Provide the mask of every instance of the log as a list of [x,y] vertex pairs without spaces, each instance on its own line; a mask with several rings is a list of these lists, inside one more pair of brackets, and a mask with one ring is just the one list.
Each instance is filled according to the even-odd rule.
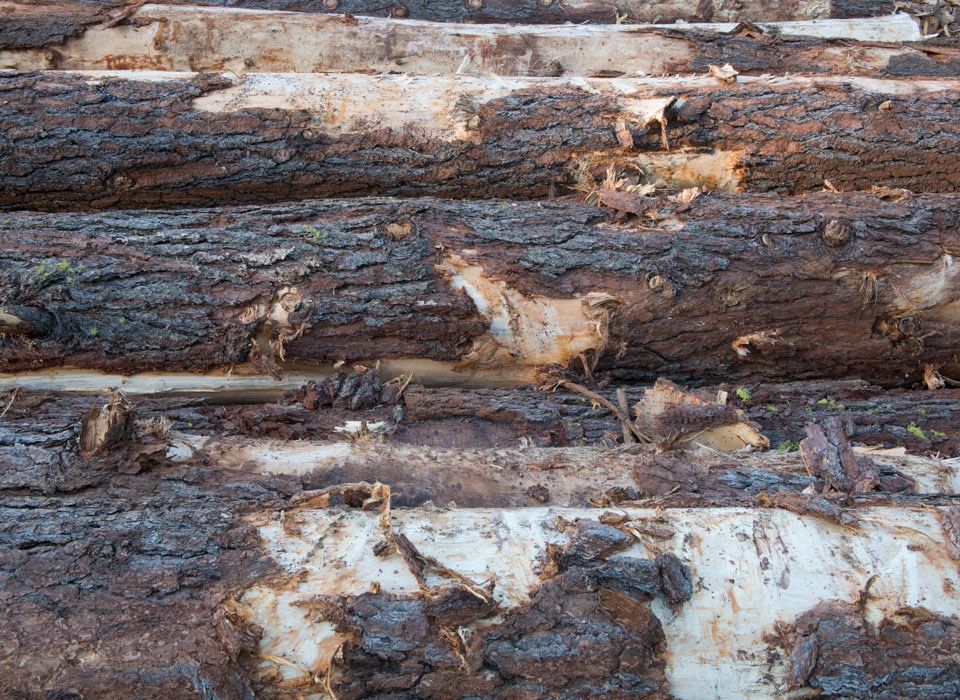
[[[602,23],[629,22],[739,22],[743,20],[762,22],[823,19],[828,17],[847,18],[865,18],[893,13],[893,3],[886,0],[834,0],[827,2],[796,0],[775,3],[768,0],[751,0],[741,3],[735,8],[719,1],[665,0],[629,0],[615,3],[603,0],[566,0],[562,3],[551,0],[503,0],[467,3],[430,0],[407,0],[385,4],[356,0],[330,0],[320,3],[297,0],[173,0],[165,5],[194,5],[276,11],[293,11],[311,13],[337,12],[349,15],[403,18],[443,22],[505,22],[535,24],[590,21]],[[104,23],[119,24],[137,13],[137,8],[119,0],[21,0],[17,2],[4,1],[0,6],[4,20],[0,25],[0,49],[13,49],[60,44],[68,38],[79,35],[89,26]],[[38,12],[43,12],[51,21],[41,24],[35,22]]]
[[[136,69],[141,70],[264,72],[349,72],[526,76],[625,76],[670,73],[707,73],[710,65],[732,64],[741,74],[788,73],[842,73],[846,75],[960,77],[960,47],[903,44],[921,39],[917,23],[907,15],[892,15],[876,19],[832,20],[764,24],[744,35],[734,33],[735,24],[694,24],[667,28],[653,25],[563,26],[559,27],[447,24],[376,18],[355,18],[347,22],[344,16],[149,5],[136,10],[123,24],[91,25],[82,35],[57,46],[0,51],[0,66],[25,70],[55,69],[68,70]],[[36,7],[36,23],[47,23],[47,9]]]
[[958,379],[957,197],[953,195],[817,194],[789,199],[768,195],[703,195],[689,202],[616,193],[609,195],[622,206],[624,197],[649,214],[645,219],[615,223],[617,211],[562,203],[329,200],[260,208],[73,214],[8,213],[0,221],[9,242],[0,264],[6,323],[29,313],[53,320],[33,335],[5,335],[0,341],[0,365],[6,373],[67,365],[113,371],[201,370],[245,363],[249,371],[280,376],[284,367],[323,369],[323,363],[392,361],[403,371],[440,380],[475,384],[536,381],[544,364],[612,372],[615,378],[649,381],[659,375],[687,384],[858,377],[885,386],[916,384],[935,375]]
[[[921,654],[927,669],[950,668],[950,650],[924,641],[935,627],[954,635],[954,562],[956,462],[877,457],[915,478],[923,494],[871,492],[828,502],[796,493],[811,482],[796,455],[625,454],[590,449],[449,451],[378,443],[300,444],[183,435],[163,418],[186,418],[197,406],[127,404],[130,432],[85,457],[80,446],[88,398],[23,394],[8,402],[0,420],[3,516],[19,525],[0,534],[0,567],[6,604],[0,618],[13,641],[0,649],[0,687],[13,695],[33,692],[192,697],[215,692],[226,699],[331,689],[349,698],[381,685],[416,686],[423,697],[449,694],[450,682],[497,696],[559,682],[586,690],[600,683],[627,691],[702,697],[703,678],[717,678],[730,697],[769,692],[781,683],[827,685],[849,655],[875,644],[875,635],[854,636],[813,664],[801,654],[817,618],[855,626],[886,616],[898,660]],[[615,500],[602,508],[556,508],[574,500],[575,491],[626,480],[653,498],[646,509]],[[537,473],[554,507],[522,508],[509,488],[524,471]],[[334,484],[362,472],[392,476],[421,490],[370,503],[380,484]],[[443,502],[456,484],[485,508],[398,507],[421,497]],[[877,676],[872,666],[861,683],[900,689],[910,674]],[[786,507],[756,509],[760,489]],[[536,670],[545,660],[565,670],[549,678]],[[364,651],[389,651],[393,664],[371,659]],[[388,619],[397,623],[390,635],[377,632]],[[462,628],[461,643],[441,631]],[[422,650],[433,650],[411,675]]]
[[880,81],[857,78],[743,78],[732,85],[715,78],[644,80],[421,78],[398,76],[248,74],[242,78],[204,74],[44,72],[0,72],[0,144],[0,207],[52,209],[272,201],[313,196],[380,194],[421,196],[534,198],[575,187],[591,188],[611,165],[644,172],[646,181],[729,190],[797,192],[819,188],[826,178],[837,188],[903,187],[918,191],[956,191],[960,182],[955,163],[960,151],[960,125],[951,118],[959,87],[957,81]]
[[[86,397],[76,398],[65,392],[107,392],[118,387],[154,418],[168,420],[175,429],[188,434],[253,437],[290,440],[345,440],[347,436],[336,430],[350,422],[397,423],[391,439],[400,443],[456,449],[507,448],[520,444],[541,447],[615,447],[620,441],[620,421],[611,411],[580,394],[562,390],[547,392],[521,387],[506,389],[408,385],[401,395],[402,417],[398,421],[393,400],[352,406],[356,394],[348,394],[329,403],[304,405],[304,387],[309,381],[322,382],[337,375],[288,372],[281,383],[264,376],[144,375],[125,376],[72,371],[0,376],[0,387],[13,390],[0,398],[0,405],[17,407],[16,395],[54,393],[69,416],[87,410]],[[709,386],[701,391],[715,396],[724,390],[730,403],[743,409],[774,448],[784,452],[797,451],[807,423],[841,417],[847,435],[865,449],[900,450],[916,455],[937,454],[945,458],[960,457],[960,390],[944,388],[933,390],[885,390],[861,380]],[[645,389],[628,385],[616,387],[625,391],[630,406],[638,403]],[[615,403],[616,390],[596,387],[595,391]]]
[[[6,466],[0,478],[0,489],[70,493],[98,484],[114,471],[130,474],[158,468],[215,466],[224,471],[295,477],[303,489],[318,489],[341,483],[386,481],[393,486],[393,504],[408,508],[429,501],[472,507],[519,507],[548,502],[558,506],[587,506],[594,503],[655,499],[660,506],[753,506],[762,492],[800,493],[812,489],[828,492],[831,482],[808,463],[806,442],[801,453],[783,449],[727,454],[719,450],[744,446],[705,442],[706,429],[693,430],[667,443],[669,448],[633,444],[628,451],[609,451],[615,443],[600,440],[562,448],[537,446],[539,424],[508,419],[511,411],[521,411],[534,396],[502,397],[499,402],[500,421],[477,409],[477,421],[466,430],[453,399],[464,397],[434,391],[433,406],[450,409],[443,419],[424,420],[421,401],[410,387],[398,404],[384,403],[357,410],[338,400],[331,406],[237,405],[226,407],[195,400],[94,398],[18,392],[5,401],[5,421],[0,424],[0,456]],[[854,427],[855,454],[878,477],[864,487],[840,492],[854,497],[858,504],[933,502],[932,496],[960,493],[960,466],[957,459],[908,455],[902,450],[877,450],[859,445],[863,440]],[[91,450],[89,442],[91,416],[119,414],[124,428]],[[928,431],[939,407],[952,399],[926,392],[926,401],[917,396],[912,407]],[[579,421],[602,421],[603,410],[580,404],[580,413],[565,413],[560,430],[575,431]],[[824,412],[805,411],[807,430],[841,419]],[[855,419],[848,415],[841,425],[841,440]],[[503,422],[515,429],[513,435],[504,434]],[[920,446],[919,454],[930,454],[931,448]]]

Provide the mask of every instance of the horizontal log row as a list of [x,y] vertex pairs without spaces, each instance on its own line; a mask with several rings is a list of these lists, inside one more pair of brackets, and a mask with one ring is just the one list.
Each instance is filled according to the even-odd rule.
[[612,371],[616,377],[650,380],[658,375],[693,384],[857,377],[887,385],[921,382],[931,372],[954,376],[958,359],[957,198],[952,195],[908,196],[819,194],[802,197],[703,195],[688,203],[608,192],[617,205],[647,212],[646,219],[617,223],[611,209],[556,203],[327,200],[253,208],[75,214],[4,213],[0,223],[9,243],[0,256],[5,335],[0,342],[0,367],[7,372],[65,365],[131,373],[146,370],[200,370],[246,363],[256,372],[280,374],[282,365],[409,359],[428,374],[441,362],[447,377],[476,382],[536,381],[538,368],[551,363]]
[[54,209],[269,201],[314,196],[379,194],[421,196],[534,198],[587,186],[614,164],[642,171],[646,180],[733,190],[797,192],[819,188],[827,178],[837,188],[903,187],[918,191],[955,191],[960,184],[955,163],[960,151],[960,126],[952,117],[959,90],[956,81],[876,81],[857,78],[748,78],[731,85],[712,78],[611,80],[427,78],[248,73],[244,78],[170,73],[46,73],[0,73],[0,207]]
[[[304,488],[320,488],[331,483],[385,480],[393,484],[395,502],[408,507],[430,499],[473,507],[513,506],[536,502],[539,494],[557,505],[584,505],[604,492],[621,493],[620,498],[670,497],[671,504],[755,504],[760,490],[801,491],[812,483],[796,451],[809,423],[824,424],[837,417],[851,442],[881,466],[880,493],[953,494],[960,488],[954,457],[960,456],[960,436],[956,429],[960,403],[956,390],[884,392],[860,382],[811,382],[782,385],[754,385],[747,401],[729,389],[726,410],[692,412],[671,440],[678,453],[664,457],[648,454],[634,443],[631,454],[601,454],[623,442],[621,421],[606,407],[579,393],[514,390],[463,390],[409,385],[397,396],[398,383],[383,385],[379,397],[363,396],[363,380],[329,401],[306,400],[301,390],[276,403],[250,404],[126,395],[136,420],[136,440],[126,462],[119,458],[98,467],[83,455],[80,417],[104,399],[18,390],[0,397],[5,410],[0,439],[5,467],[0,484],[5,490],[74,491],[99,483],[121,463],[134,470],[160,465],[213,465],[248,472],[297,476]],[[695,452],[698,442],[736,406],[741,406],[773,448],[753,456]],[[644,389],[622,386],[631,408],[644,397]],[[596,389],[614,403],[616,391]],[[939,455],[931,459],[906,455],[902,445],[917,455]],[[717,389],[704,390],[702,395],[716,395]]]
[[[226,6],[251,10],[292,11],[308,13],[333,12],[364,16],[406,18],[442,22],[507,22],[533,24],[589,21],[612,24],[619,21],[640,22],[737,22],[744,20],[763,22],[806,20],[829,17],[872,17],[892,13],[893,2],[868,0],[835,0],[831,2],[750,0],[739,3],[735,9],[717,0],[630,0],[614,3],[603,0],[504,0],[464,2],[449,0],[406,0],[387,3],[371,3],[366,0],[329,0],[322,2],[299,0],[193,0],[186,2],[174,0],[165,5],[187,5]],[[136,13],[136,7],[131,8],[121,0],[31,0],[27,2],[5,2],[0,6],[5,20],[0,26],[0,49],[9,49],[50,46],[82,33],[85,28],[104,23],[118,24]],[[46,22],[37,22],[38,11],[45,14]]]
[[[171,693],[190,697],[199,684],[238,699],[251,691],[314,691],[331,686],[346,694],[381,683],[416,684],[424,697],[442,678],[497,695],[552,682],[509,648],[528,648],[541,661],[542,630],[528,630],[527,600],[554,594],[577,610],[550,623],[557,639],[544,648],[580,663],[563,680],[580,688],[604,680],[637,693],[641,675],[680,697],[696,697],[703,675],[726,678],[732,649],[739,666],[724,688],[772,688],[781,683],[827,685],[875,635],[834,648],[824,635],[819,658],[803,661],[809,622],[833,620],[858,630],[865,623],[842,607],[867,590],[869,618],[889,616],[886,652],[906,661],[922,651],[930,688],[941,688],[937,669],[951,667],[952,652],[940,643],[932,656],[925,640],[935,625],[951,633],[953,602],[942,582],[955,577],[956,515],[950,495],[957,484],[955,460],[875,456],[881,470],[880,492],[828,500],[798,494],[813,483],[794,455],[770,452],[753,455],[621,454],[585,449],[447,450],[377,442],[296,443],[187,435],[187,419],[211,428],[205,407],[172,402],[137,405],[129,434],[87,457],[80,455],[80,411],[91,399],[25,393],[4,399],[0,448],[4,517],[19,525],[0,536],[0,572],[9,601],[3,616],[14,641],[0,649],[0,671],[8,690],[112,689],[127,694]],[[447,677],[446,645],[413,675],[349,653],[328,665],[347,620],[359,631],[369,605],[393,616],[403,629],[390,637],[413,659],[447,619],[471,629],[484,646],[450,647],[478,663]],[[394,505],[431,501],[492,508],[397,508],[386,515],[354,510],[372,491],[362,485],[328,486],[357,476],[396,478]],[[630,629],[623,613],[648,605],[658,621],[649,623],[652,656],[628,674]],[[484,593],[518,629],[490,628],[486,613],[448,590],[494,576],[494,594]],[[871,687],[902,689],[913,673],[905,662],[896,672],[860,669]],[[724,508],[640,510],[621,501],[632,496],[658,506],[721,504]],[[584,624],[601,631],[603,663],[584,650]],[[771,641],[775,621],[794,622],[798,636]],[[905,477],[926,495],[882,490]],[[784,662],[771,669],[765,659],[777,643],[785,649]],[[147,632],[155,650],[147,659],[129,652],[141,647]],[[591,498],[603,509],[557,509]],[[561,640],[574,620],[578,631],[574,647]],[[597,594],[606,603],[588,616],[584,611]],[[65,652],[51,660],[45,652],[52,643]],[[545,502],[551,510],[508,508]],[[820,602],[842,605],[834,611],[812,609]],[[389,543],[406,542],[404,560]],[[741,600],[768,601],[735,611]],[[417,600],[432,610],[424,623]],[[923,605],[905,618],[898,608]]]
[[[640,25],[534,27],[526,26],[443,24],[374,18],[346,19],[342,16],[163,6],[143,6],[123,23],[91,26],[79,37],[55,47],[0,51],[0,68],[82,70],[128,69],[177,71],[290,72],[348,72],[525,76],[577,75],[603,77],[672,73],[707,73],[710,65],[730,64],[741,73],[827,73],[881,77],[957,77],[960,73],[960,47],[914,43],[921,38],[915,20],[904,14],[879,18],[766,24],[736,33],[735,24],[703,24],[668,27]],[[48,23],[47,8],[36,5],[36,23]]]
[[[389,415],[376,422],[366,413],[370,435],[358,436],[360,415],[338,416],[341,423],[327,440],[320,441],[321,434],[297,441],[250,437],[261,429],[243,427],[244,414],[256,415],[256,409],[237,407],[222,416],[203,406],[133,404],[134,423],[112,444],[94,445],[87,455],[83,447],[90,442],[78,412],[72,414],[63,407],[36,407],[43,400],[28,393],[13,403],[21,403],[0,427],[0,452],[5,464],[0,486],[5,492],[74,493],[109,481],[117,475],[211,467],[239,477],[259,474],[294,479],[305,491],[362,481],[390,483],[394,507],[412,508],[429,501],[469,508],[517,508],[547,503],[559,507],[586,507],[598,503],[653,502],[660,507],[758,507],[766,502],[764,494],[787,494],[804,504],[803,491],[823,487],[823,480],[807,472],[798,452],[771,450],[748,455],[696,450],[696,442],[685,443],[685,449],[662,455],[651,448],[626,453],[586,447],[516,449],[525,440],[504,440],[500,448],[441,447],[445,440],[456,436],[456,427],[404,417],[391,423]],[[959,460],[860,451],[875,464],[880,478],[869,491],[838,501],[810,500],[809,513],[833,522],[840,518],[840,505],[852,508],[890,504],[948,503],[960,490]],[[473,433],[490,439],[499,436],[496,425],[473,425]],[[275,412],[262,419],[280,433],[280,416]],[[83,400],[83,413],[102,402]],[[296,428],[295,414],[285,424]],[[228,430],[216,430],[221,422]]]

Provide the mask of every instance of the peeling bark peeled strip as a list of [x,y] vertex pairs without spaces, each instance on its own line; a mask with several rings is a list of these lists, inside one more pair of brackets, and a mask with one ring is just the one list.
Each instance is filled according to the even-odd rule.
[[406,0],[376,5],[357,0],[235,0],[202,4],[0,0],[0,522],[0,696],[17,698],[396,699],[947,697],[960,696],[960,268],[959,1],[889,3],[647,0]]
[[271,201],[312,196],[373,195],[534,198],[564,192],[615,164],[653,173],[648,179],[685,187],[793,193],[820,188],[825,179],[842,189],[885,186],[922,191],[956,191],[960,180],[955,164],[960,152],[960,127],[952,117],[960,92],[960,83],[949,80],[875,80],[863,78],[744,78],[731,85],[714,78],[604,80],[437,78],[386,76],[285,74],[220,75],[136,72],[50,72],[0,73],[0,118],[5,146],[0,159],[0,207],[54,209]]
[[615,377],[650,380],[662,375],[688,384],[854,376],[887,386],[920,381],[931,368],[956,379],[958,336],[958,201],[955,195],[816,194],[802,197],[703,195],[690,202],[617,193],[609,197],[620,209],[631,202],[645,217],[618,223],[615,209],[556,203],[330,200],[253,208],[77,214],[3,213],[0,223],[11,241],[0,260],[4,290],[2,364],[7,373],[63,365],[118,372],[204,370],[242,365],[250,371],[280,375],[284,364],[388,361],[417,374],[463,383],[533,382],[548,364],[613,371]]

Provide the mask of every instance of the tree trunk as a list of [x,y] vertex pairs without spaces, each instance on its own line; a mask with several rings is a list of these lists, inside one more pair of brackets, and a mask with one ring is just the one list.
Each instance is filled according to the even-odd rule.
[[[921,39],[916,22],[905,14],[873,19],[833,20],[765,25],[767,34],[732,34],[733,24],[682,25],[675,27],[616,25],[603,26],[519,27],[503,25],[438,24],[371,18],[347,21],[341,16],[146,5],[132,14],[124,24],[89,26],[81,36],[56,47],[40,46],[24,50],[0,52],[0,66],[29,70],[52,68],[64,70],[138,69],[187,71],[280,72],[349,72],[525,76],[602,76],[707,73],[710,65],[732,64],[741,74],[798,73],[838,73],[879,77],[911,76],[960,77],[960,47],[902,44]],[[36,23],[48,23],[47,8],[36,7]]]
[[267,201],[316,195],[439,195],[451,197],[540,197],[565,186],[582,186],[614,164],[646,171],[649,180],[714,189],[793,192],[819,188],[827,178],[838,188],[868,188],[874,184],[924,191],[955,191],[959,186],[960,126],[952,117],[959,87],[952,81],[868,81],[856,78],[748,78],[732,85],[713,79],[591,81],[555,79],[483,81],[479,79],[249,74],[238,81],[209,75],[64,73],[52,72],[0,74],[2,142],[0,206],[52,209]]
[[[736,9],[716,0],[627,0],[614,3],[606,0],[566,0],[561,3],[550,0],[490,0],[470,3],[447,0],[405,0],[383,4],[360,0],[332,0],[322,3],[302,0],[174,0],[166,5],[202,5],[249,9],[313,13],[332,12],[363,16],[404,18],[442,22],[507,22],[528,24],[578,22],[614,23],[618,21],[672,23],[679,19],[689,22],[766,22],[836,18],[872,17],[889,14],[893,11],[893,2],[870,0],[834,0],[830,3],[808,0],[773,2],[769,0],[747,0],[738,4]],[[4,22],[0,24],[0,49],[34,47],[59,44],[67,38],[81,34],[86,27],[100,23],[119,23],[129,16],[135,16],[137,7],[118,0],[22,0],[2,3]],[[49,19],[44,25],[35,21],[38,10],[44,12]]]
[[931,372],[954,376],[958,359],[957,197],[817,193],[802,197],[704,195],[688,203],[602,191],[616,206],[646,212],[642,221],[614,223],[611,210],[580,205],[539,203],[333,200],[259,208],[91,214],[5,214],[0,220],[10,242],[2,260],[5,336],[2,340],[2,368],[8,372],[64,365],[113,371],[200,370],[246,362],[262,373],[338,361],[403,361],[397,369],[474,383],[533,382],[540,367],[550,364],[611,371],[620,378],[647,379],[660,375],[693,384],[857,377],[889,386],[921,381]]

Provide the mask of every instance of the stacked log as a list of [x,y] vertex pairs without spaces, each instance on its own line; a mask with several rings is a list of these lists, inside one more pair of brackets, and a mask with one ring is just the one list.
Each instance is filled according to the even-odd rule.
[[894,16],[886,3],[648,2],[259,2],[138,4],[44,0],[0,4],[0,444],[2,625],[0,694],[13,697],[284,698],[956,696],[960,595],[953,584],[960,557],[960,278],[959,49],[942,7]]

